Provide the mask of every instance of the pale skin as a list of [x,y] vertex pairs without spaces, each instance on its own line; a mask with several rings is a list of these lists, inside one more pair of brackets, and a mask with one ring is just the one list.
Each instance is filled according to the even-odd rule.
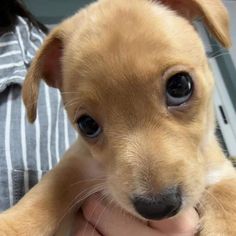
[[121,236],[119,235],[126,236],[134,235],[137,236],[191,236],[195,235],[198,227],[199,219],[197,212],[193,209],[188,209],[183,212],[172,218],[159,221],[152,221],[145,223],[140,220],[128,215],[114,205],[110,205],[102,200],[100,195],[94,195],[87,200],[82,207],[82,211],[78,213],[78,217],[77,230],[75,230],[75,236]]

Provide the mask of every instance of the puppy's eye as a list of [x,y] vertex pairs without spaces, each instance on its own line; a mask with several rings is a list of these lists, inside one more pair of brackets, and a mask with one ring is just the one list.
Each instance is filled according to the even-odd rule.
[[166,86],[166,93],[167,105],[170,106],[178,106],[188,101],[190,98],[193,92],[193,84],[192,77],[186,72],[179,72],[168,79]]
[[77,122],[79,130],[80,130],[83,135],[89,138],[96,138],[101,132],[101,128],[95,120],[91,117],[87,115],[82,115],[78,120]]

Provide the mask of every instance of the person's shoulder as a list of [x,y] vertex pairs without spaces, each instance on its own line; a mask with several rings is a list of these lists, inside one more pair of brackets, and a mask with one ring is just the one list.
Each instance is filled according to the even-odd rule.
[[42,39],[44,39],[46,35],[45,34],[41,29],[33,25],[31,21],[27,18],[21,17],[22,16],[17,16],[17,19],[16,28],[20,28],[21,30],[25,30],[29,33],[27,34],[33,33],[31,34],[36,35]]
[[40,29],[36,27],[26,18],[18,16],[14,28],[0,36],[0,93],[4,91],[9,85],[17,84],[22,85],[28,68],[38,49],[41,45],[44,39],[45,35]]

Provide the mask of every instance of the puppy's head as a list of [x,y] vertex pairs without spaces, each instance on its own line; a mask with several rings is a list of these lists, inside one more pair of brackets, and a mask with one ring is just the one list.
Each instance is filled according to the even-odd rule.
[[211,102],[212,98],[213,80],[208,65],[203,46],[190,21],[195,17],[202,17],[209,28],[218,40],[226,47],[230,44],[227,13],[220,1],[200,0],[162,0],[158,1],[138,0],[102,0],[89,6],[61,24],[52,31],[39,51],[29,70],[23,89],[24,100],[30,122],[36,118],[36,102],[40,78],[44,79],[49,85],[60,89],[67,112],[72,123],[81,135],[93,158],[98,159],[107,169],[107,192],[122,207],[133,214],[149,219],[159,219],[176,214],[179,210],[196,204],[205,186],[205,168],[207,160],[206,149],[214,140],[214,122]]

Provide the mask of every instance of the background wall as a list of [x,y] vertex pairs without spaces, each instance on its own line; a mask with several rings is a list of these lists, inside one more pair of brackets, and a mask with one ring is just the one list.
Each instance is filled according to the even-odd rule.
[[[66,0],[68,1],[62,0],[23,0],[27,6],[36,17],[44,23],[47,24],[55,24],[59,22],[66,17],[70,16],[74,13],[80,8],[94,1],[95,0]],[[224,0],[224,2],[230,14],[231,20],[231,32],[233,39],[234,45],[230,52],[234,52],[233,53],[232,57],[236,65],[236,0]]]
[[67,17],[73,14],[80,8],[94,1],[92,0],[41,0],[36,0],[38,1],[32,0],[23,0],[23,1],[26,5],[37,18],[41,21],[46,24],[55,24],[59,22],[66,17]]

